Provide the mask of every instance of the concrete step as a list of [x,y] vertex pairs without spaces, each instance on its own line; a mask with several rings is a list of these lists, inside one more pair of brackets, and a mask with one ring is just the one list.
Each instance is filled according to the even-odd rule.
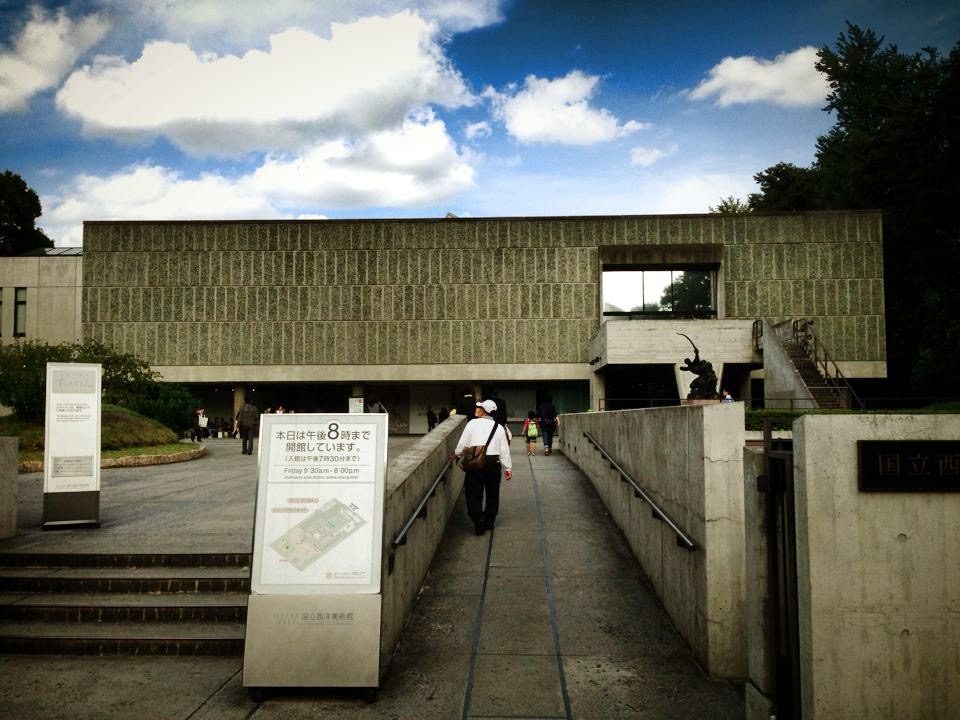
[[43,593],[182,593],[249,592],[249,570],[245,568],[129,568],[18,568],[0,567],[0,592]]
[[23,595],[0,594],[0,621],[6,620],[27,621],[36,620],[71,623],[186,622],[198,623],[245,622],[248,593],[188,594],[131,594],[109,593],[69,594],[44,593]]
[[118,553],[40,553],[23,552],[19,553],[0,553],[0,567],[179,567],[250,567],[251,557],[249,553],[191,553],[169,554],[152,553],[146,554]]
[[222,655],[238,656],[242,654],[245,629],[244,623],[223,623],[212,625],[157,623],[106,623],[72,624],[52,622],[19,622],[1,621],[0,626],[0,653],[41,654],[128,655]]
[[123,655],[242,655],[250,574],[250,554],[21,554],[0,554],[0,652],[21,653]]

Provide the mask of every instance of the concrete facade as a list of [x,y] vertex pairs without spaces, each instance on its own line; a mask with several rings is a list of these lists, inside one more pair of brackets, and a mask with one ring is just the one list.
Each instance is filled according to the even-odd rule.
[[[307,382],[318,383],[539,383],[566,382],[583,385],[591,407],[597,408],[605,365],[679,362],[675,345],[623,347],[619,339],[636,339],[627,327],[599,329],[622,320],[603,317],[600,298],[603,270],[640,266],[655,268],[707,263],[715,277],[716,322],[735,322],[738,349],[726,341],[718,347],[746,362],[757,362],[740,324],[759,318],[808,317],[840,365],[854,377],[885,375],[885,339],[880,216],[877,212],[729,216],[721,215],[324,221],[86,222],[82,335],[144,358],[168,380],[199,383]],[[666,333],[681,343],[669,318],[656,319]],[[708,337],[729,334],[716,329]]]
[[802,710],[803,718],[893,719],[914,720],[957,717],[960,700],[960,568],[956,553],[960,542],[960,493],[859,492],[857,481],[857,440],[957,440],[960,436],[960,415],[815,416],[807,415],[794,423],[794,462],[795,470]]
[[78,255],[61,255],[0,258],[0,344],[9,344],[18,340],[14,335],[17,288],[26,288],[26,321],[22,339],[44,341],[52,344],[79,341],[81,337],[81,312],[83,281],[83,257]]
[[[743,477],[744,407],[741,402],[700,406],[563,415],[561,423],[564,454],[590,478],[611,516],[620,527],[681,636],[690,644],[696,658],[712,677],[744,678],[747,671],[744,607],[744,536]],[[583,432],[589,432],[697,545],[692,552],[677,546],[675,534],[666,523],[652,517],[650,505],[635,497],[632,489],[585,438]]]

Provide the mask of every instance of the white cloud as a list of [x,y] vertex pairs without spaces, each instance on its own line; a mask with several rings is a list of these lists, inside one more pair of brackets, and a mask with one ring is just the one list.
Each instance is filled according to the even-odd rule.
[[329,40],[304,30],[290,29],[271,36],[269,51],[251,50],[242,56],[198,54],[183,43],[150,42],[132,64],[118,57],[99,57],[94,64],[72,74],[56,97],[59,108],[81,120],[87,132],[131,137],[165,135],[183,149],[198,154],[230,155],[259,150],[301,149],[324,139],[397,127],[412,108],[434,104],[456,109],[474,101],[459,73],[449,63],[435,37],[436,27],[411,12],[401,12],[389,18],[371,17],[349,24],[333,24]]
[[644,167],[648,167],[654,164],[660,160],[677,152],[680,147],[675,144],[666,149],[639,147],[632,148],[630,152],[632,165]]
[[715,97],[717,105],[721,107],[737,104],[767,102],[786,107],[815,105],[823,103],[830,91],[826,78],[816,70],[817,48],[807,46],[790,53],[778,54],[773,61],[746,56],[736,58],[728,57],[709,71],[709,77],[688,93],[691,100],[704,100]]
[[330,140],[292,158],[271,157],[251,173],[234,178],[212,172],[192,178],[170,169],[147,164],[135,166],[105,177],[86,175],[78,178],[58,196],[41,198],[46,211],[38,222],[59,245],[81,245],[83,220],[103,219],[166,219],[316,217],[320,209],[371,206],[410,207],[449,199],[472,185],[474,173],[469,154],[458,153],[442,122],[429,113],[407,118],[399,129],[374,133],[361,141]]
[[269,159],[244,181],[245,185],[276,198],[279,206],[321,205],[343,207],[374,206],[409,207],[449,198],[472,184],[474,172],[468,157],[458,154],[441,121],[428,114],[427,117],[408,118],[400,129],[375,133],[363,141],[351,143],[340,140],[324,143],[293,159]]
[[600,77],[587,75],[575,69],[564,77],[552,80],[528,76],[521,91],[511,88],[503,94],[488,88],[484,95],[492,100],[495,117],[504,122],[507,131],[522,143],[556,143],[587,145],[612,140],[648,127],[650,125],[631,120],[623,124],[607,110],[591,107],[589,101],[594,93]]
[[468,140],[472,140],[489,137],[492,133],[492,129],[489,122],[482,121],[468,124],[465,129],[465,136]]
[[220,0],[102,0],[113,12],[125,18],[125,27],[143,37],[162,37],[169,40],[181,41],[206,50],[229,51],[242,51],[262,44],[268,36],[295,27],[325,35],[329,30],[331,23],[351,23],[361,18],[375,15],[386,16],[409,10],[435,24],[444,33],[464,32],[501,21],[503,0],[330,0],[307,2],[300,0],[232,0],[228,2]]
[[40,7],[33,6],[32,16],[15,40],[12,51],[0,51],[0,113],[26,110],[29,101],[34,95],[57,85],[73,67],[80,56],[100,41],[109,29],[107,21],[96,13],[75,21],[70,19],[62,9],[53,17],[48,17]]

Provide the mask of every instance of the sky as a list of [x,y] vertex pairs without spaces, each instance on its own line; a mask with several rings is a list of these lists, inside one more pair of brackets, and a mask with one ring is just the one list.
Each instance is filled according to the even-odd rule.
[[954,0],[811,0],[807,2],[552,0],[45,0],[29,3],[0,0],[0,169],[16,172],[39,194],[44,211],[37,223],[60,246],[81,245],[84,220],[369,218],[539,216],[701,213],[728,195],[744,199],[757,189],[752,176],[781,161],[807,166],[814,160],[816,138],[834,124],[824,107],[829,88],[814,66],[818,47],[833,46],[848,21],[874,31],[906,53],[930,46],[947,53],[960,38],[960,5]]

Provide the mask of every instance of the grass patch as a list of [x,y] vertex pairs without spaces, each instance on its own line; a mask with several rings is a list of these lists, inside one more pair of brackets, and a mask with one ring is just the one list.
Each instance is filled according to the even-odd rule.
[[[183,451],[183,446],[177,443],[178,437],[174,432],[157,422],[121,407],[105,404],[101,410],[101,457],[114,458],[135,455],[164,455]],[[14,436],[19,438],[19,461],[43,460],[44,450],[44,427],[42,423],[25,422],[12,415],[0,418],[0,436]]]

